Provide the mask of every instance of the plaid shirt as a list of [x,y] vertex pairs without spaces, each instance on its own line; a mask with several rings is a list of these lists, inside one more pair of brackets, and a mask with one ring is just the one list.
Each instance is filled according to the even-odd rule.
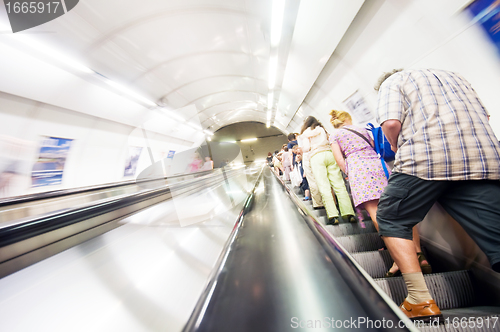
[[377,113],[377,120],[381,125],[385,120],[395,119],[401,121],[402,127],[398,139],[398,148],[393,171],[407,174],[428,180],[463,180],[500,179],[500,145],[488,122],[488,114],[469,82],[459,75],[454,73],[440,70],[406,70],[392,75],[383,83],[379,91]]

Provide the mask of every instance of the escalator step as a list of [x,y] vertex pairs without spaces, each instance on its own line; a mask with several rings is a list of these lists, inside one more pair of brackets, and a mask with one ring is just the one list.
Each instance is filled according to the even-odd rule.
[[[362,234],[343,236],[336,238],[348,252],[352,253],[356,252],[369,251],[374,251],[383,248],[384,244],[377,232],[368,234]],[[332,227],[337,227],[336,225]]]
[[374,251],[355,253],[352,254],[353,257],[369,275],[373,278],[383,278],[386,272],[389,270],[393,263],[393,261],[387,249],[380,251]]
[[[453,271],[455,272],[437,273],[424,276],[431,295],[434,299],[441,310],[466,307],[474,305],[475,298],[473,288],[468,271]],[[386,278],[376,279],[377,284],[398,304],[402,303],[407,293],[406,286],[402,277],[394,277],[392,278]]]
[[327,230],[334,236],[342,236],[360,234],[375,233],[376,231],[372,221],[366,221],[365,224],[366,228],[362,228],[360,223],[342,223],[337,226],[327,226]]

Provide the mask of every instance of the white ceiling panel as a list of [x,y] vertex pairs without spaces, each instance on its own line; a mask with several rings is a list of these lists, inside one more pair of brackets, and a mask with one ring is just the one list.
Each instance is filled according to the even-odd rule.
[[[275,98],[278,106],[277,127],[284,129],[309,92],[322,69],[362,4],[363,0],[286,0],[282,42],[273,48],[270,44],[270,31],[272,20],[272,0],[84,0],[66,15],[26,32],[40,41],[57,49],[96,72],[92,74],[70,72],[91,85],[115,93],[104,83],[106,78],[123,85],[147,99],[141,102],[126,93],[120,95],[128,99],[144,112],[126,121],[135,121],[140,125],[155,103],[182,115],[182,107],[193,106],[203,127],[216,130],[222,126],[243,121],[255,121],[266,122],[270,54],[280,55]],[[163,119],[147,125],[160,134],[189,138],[170,119]],[[106,118],[120,119],[126,115],[121,107],[103,107]],[[5,24],[6,15],[0,5],[0,26]],[[82,113],[82,107],[76,106],[72,108]],[[0,39],[12,37],[4,33]]]
[[286,126],[299,107],[316,80],[362,5],[365,0],[352,0],[348,1],[338,0],[319,0],[315,1],[301,1],[300,6],[284,77],[278,109],[279,113],[285,114],[282,124]]

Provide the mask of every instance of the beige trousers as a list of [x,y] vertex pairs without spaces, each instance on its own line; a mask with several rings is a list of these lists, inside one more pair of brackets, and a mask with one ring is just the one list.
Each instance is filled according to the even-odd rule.
[[310,163],[310,159],[308,155],[308,153],[304,153],[303,156],[303,167],[309,186],[311,196],[313,205],[313,207],[322,207],[323,205],[321,194],[317,185],[316,181],[312,172],[312,169]]

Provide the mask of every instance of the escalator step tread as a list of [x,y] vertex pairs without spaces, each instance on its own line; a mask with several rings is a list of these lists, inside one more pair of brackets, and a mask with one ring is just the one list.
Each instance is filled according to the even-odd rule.
[[374,251],[355,253],[352,254],[353,257],[369,275],[373,278],[383,278],[385,274],[390,268],[392,266],[393,262],[388,250],[384,250],[380,251],[376,250],[378,251]]
[[[474,292],[469,271],[457,271],[424,275],[427,286],[431,295],[441,310],[469,307],[474,305],[475,299]],[[402,303],[407,294],[406,286],[402,277],[395,277],[391,278],[383,278],[375,280],[378,285],[393,299],[395,303]]]
[[362,234],[342,236],[336,238],[348,252],[352,253],[356,252],[369,251],[374,251],[383,248],[384,244],[377,232],[368,234]]
[[342,236],[360,234],[375,233],[376,231],[372,221],[365,221],[365,228],[362,227],[360,223],[344,223],[334,226],[330,225],[326,227],[329,232],[335,237]]

